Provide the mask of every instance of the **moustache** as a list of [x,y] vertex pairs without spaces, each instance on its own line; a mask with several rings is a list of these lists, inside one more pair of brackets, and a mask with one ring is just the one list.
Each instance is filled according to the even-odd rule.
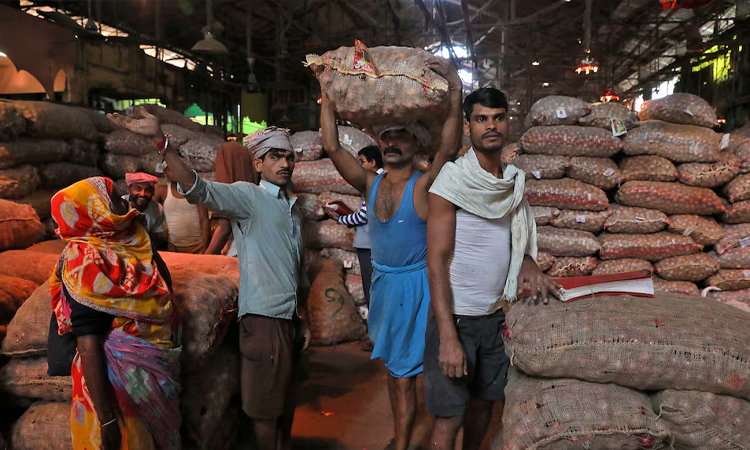
[[284,169],[279,171],[275,174],[282,176],[291,176],[291,172],[288,170]]
[[501,137],[500,133],[498,133],[494,131],[489,131],[482,136],[483,138],[492,137]]
[[398,155],[402,155],[403,154],[401,150],[395,147],[388,147],[383,150],[383,155],[390,154],[388,153],[393,153]]

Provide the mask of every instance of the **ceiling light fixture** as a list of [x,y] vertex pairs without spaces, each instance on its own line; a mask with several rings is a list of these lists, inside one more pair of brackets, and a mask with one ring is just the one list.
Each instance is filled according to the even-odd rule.
[[534,61],[530,64],[533,66],[539,66],[540,64],[540,62],[538,61]]
[[616,90],[612,89],[602,89],[601,94],[600,101],[604,102],[619,101],[620,99],[618,94]]
[[541,86],[545,87],[549,87],[550,83],[549,82],[545,82],[541,84],[543,85]]
[[597,73],[599,69],[599,65],[594,59],[594,58],[587,55],[579,64],[575,70],[576,74],[580,74],[585,71],[585,75],[589,75],[591,73]]
[[215,30],[221,29],[221,25],[213,21],[212,4],[212,0],[207,0],[207,26],[201,30],[204,36],[204,39],[195,44],[192,48],[192,51],[212,53],[219,55],[228,54],[228,49],[213,36]]

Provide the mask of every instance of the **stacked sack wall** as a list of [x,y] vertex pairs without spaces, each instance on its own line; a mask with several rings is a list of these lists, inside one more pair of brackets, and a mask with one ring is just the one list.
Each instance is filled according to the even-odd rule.
[[[750,310],[750,225],[750,189],[750,135],[737,132],[726,135],[711,130],[717,116],[705,101],[691,94],[677,94],[645,104],[639,118],[624,106],[615,103],[592,105],[570,97],[550,96],[534,104],[525,122],[529,127],[511,153],[511,162],[527,173],[526,195],[535,212],[540,232],[540,251],[545,253],[544,264],[555,277],[623,272],[633,269],[654,273],[656,290],[697,295],[704,289],[708,297]],[[595,249],[590,235],[581,232],[592,233],[600,246]],[[549,264],[549,257],[566,259]],[[624,126],[615,133],[617,124]]]

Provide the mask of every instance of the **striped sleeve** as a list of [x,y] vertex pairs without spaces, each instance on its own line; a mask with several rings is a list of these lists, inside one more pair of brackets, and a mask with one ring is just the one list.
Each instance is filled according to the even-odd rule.
[[363,225],[368,223],[367,216],[367,207],[363,198],[361,204],[360,210],[358,212],[345,216],[339,216],[338,221],[339,224],[343,224],[349,226],[354,226]]

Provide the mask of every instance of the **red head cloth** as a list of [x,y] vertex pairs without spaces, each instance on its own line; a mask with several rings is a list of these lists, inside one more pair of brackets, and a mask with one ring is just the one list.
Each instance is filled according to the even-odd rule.
[[126,173],[126,181],[127,187],[137,183],[155,184],[159,181],[156,177],[146,173],[140,172],[136,173]]

